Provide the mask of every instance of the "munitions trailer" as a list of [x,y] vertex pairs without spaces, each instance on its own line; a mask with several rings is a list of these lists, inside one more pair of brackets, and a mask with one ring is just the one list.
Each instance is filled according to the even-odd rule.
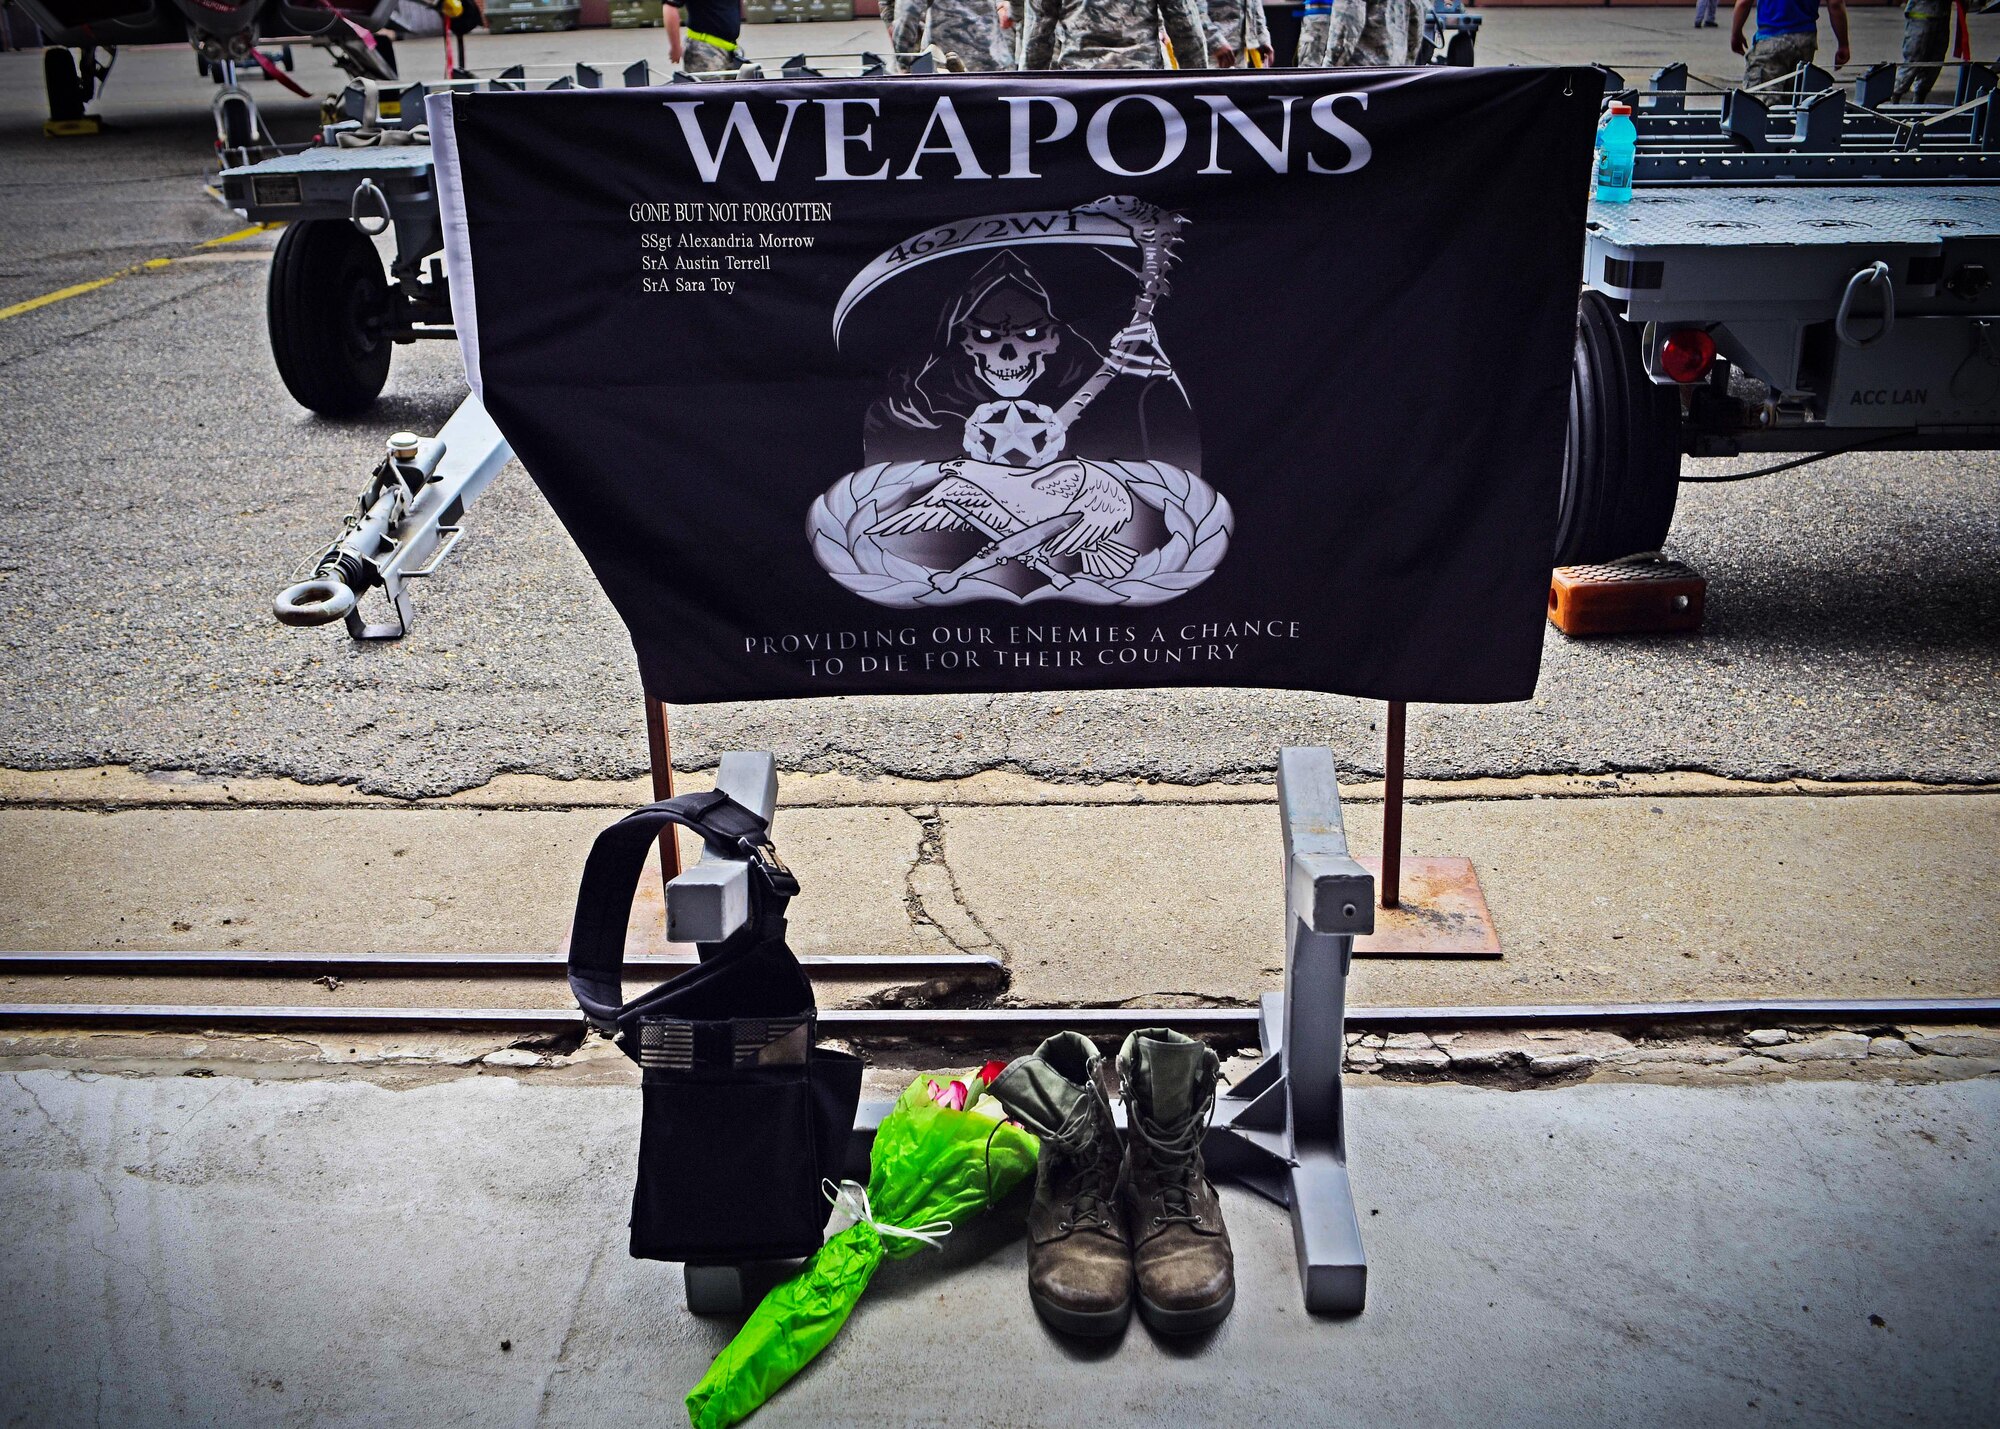
[[2000,447],[2000,133],[1991,68],[1962,64],[1949,104],[1891,104],[1892,65],[1875,65],[1846,90],[1812,65],[1759,88],[1707,94],[1689,93],[1685,66],[1668,66],[1641,92],[1610,73],[1606,94],[1632,102],[1640,137],[1631,202],[1590,205],[1556,563],[1600,561],[1659,548],[1670,529],[1684,455]]

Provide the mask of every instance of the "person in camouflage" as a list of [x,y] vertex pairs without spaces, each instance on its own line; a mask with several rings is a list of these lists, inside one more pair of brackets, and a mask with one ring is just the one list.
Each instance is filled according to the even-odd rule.
[[1745,87],[1760,85],[1783,77],[1812,62],[1816,54],[1816,36],[1812,34],[1788,34],[1779,36],[1759,37],[1747,51],[1743,81]]
[[[1744,87],[1751,87],[1781,78],[1814,61],[1817,50],[1817,27],[1821,0],[1734,0],[1731,43],[1734,52],[1745,56]],[[1845,0],[1824,0],[1836,47],[1832,66],[1836,69],[1849,63],[1850,49]],[[1746,28],[1753,10],[1757,21],[1755,42],[1746,42]]]
[[741,29],[740,5],[733,0],[688,0],[682,60],[682,68],[689,73],[737,70],[745,60],[737,44]]
[[1261,0],[1200,0],[1212,60],[1221,68],[1236,65],[1269,68],[1275,63],[1272,41]]
[[1368,0],[1360,33],[1355,43],[1354,57],[1349,63],[1368,66],[1414,66],[1420,61],[1424,16],[1428,7],[1424,0]]
[[1331,0],[1306,0],[1295,55],[1294,63],[1297,67],[1308,68],[1320,66],[1327,42],[1327,29],[1330,17]]
[[1415,65],[1419,59],[1425,0],[1332,0],[1323,27],[1318,30],[1311,48],[1302,29],[1299,63],[1302,67]]
[[1211,55],[1197,0],[1036,0],[1022,57],[1023,70],[1161,69],[1166,65],[1158,34],[1164,28],[1180,69],[1208,68]]
[[1899,101],[1925,102],[1939,77],[1942,63],[1950,49],[1952,0],[1908,0],[1903,9],[1905,20],[1902,51],[1903,64],[1898,68],[1892,98]]
[[892,41],[898,54],[916,53],[930,44],[959,57],[967,72],[988,72],[1015,68],[1011,44],[1002,29],[1000,9],[995,0],[900,0],[893,8]]

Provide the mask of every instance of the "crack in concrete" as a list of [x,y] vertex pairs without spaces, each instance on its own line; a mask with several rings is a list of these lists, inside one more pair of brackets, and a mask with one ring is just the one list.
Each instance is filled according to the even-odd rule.
[[[93,1163],[80,1138],[57,1120],[36,1091],[22,1076],[12,1078],[16,1087],[39,1112],[49,1130],[70,1147],[76,1159],[76,1168],[86,1176],[101,1200],[110,1235],[115,1240],[120,1231],[116,1196],[104,1180],[104,1168]],[[149,1292],[159,1297],[160,1289],[142,1269],[130,1265],[104,1246],[99,1237],[85,1229],[81,1242],[105,1265],[104,1297],[107,1318],[116,1319],[118,1292],[114,1274],[118,1268],[136,1269]],[[95,1365],[92,1424],[103,1425],[104,1397],[108,1376],[107,1360],[112,1350],[109,1336],[99,1344]],[[64,1073],[63,1080],[75,1080],[75,1074]]]
[[935,868],[942,873],[956,912],[964,918],[1004,964],[1011,964],[1011,952],[974,910],[949,863],[946,851],[942,816],[933,805],[904,809],[920,828],[918,847],[905,875],[904,904],[913,927],[933,931],[958,953],[971,954],[986,951],[963,941],[928,906],[918,882],[922,868]]
[[585,1297],[597,1275],[610,1241],[601,1240],[595,1249],[572,1299],[557,1356],[541,1383],[536,1419],[537,1424],[548,1423],[550,1418],[550,1399],[556,1379],[565,1372],[582,1314]]

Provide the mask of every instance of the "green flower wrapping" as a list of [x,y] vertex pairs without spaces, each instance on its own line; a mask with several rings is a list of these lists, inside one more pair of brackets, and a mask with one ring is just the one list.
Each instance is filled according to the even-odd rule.
[[845,1187],[839,1203],[859,1209],[864,1217],[828,1239],[797,1276],[770,1291],[685,1400],[694,1429],[725,1429],[749,1416],[818,1354],[837,1334],[884,1258],[911,1256],[998,1201],[1035,1168],[1039,1147],[1035,1136],[999,1118],[997,1105],[984,1096],[984,1082],[942,1084],[924,1075],[907,1088],[876,1131],[865,1203]]

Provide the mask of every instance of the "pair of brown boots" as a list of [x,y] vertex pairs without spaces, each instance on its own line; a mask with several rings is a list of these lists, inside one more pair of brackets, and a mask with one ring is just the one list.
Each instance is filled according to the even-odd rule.
[[1142,1029],[1127,1037],[1115,1064],[1127,1111],[1128,1134],[1122,1145],[1111,1105],[1111,1068],[1082,1033],[1061,1032],[1006,1068],[991,1089],[1010,1115],[1042,1139],[1037,1178],[1029,1219],[1029,1294],[1039,1314],[1058,1330],[1085,1336],[1116,1335],[1129,1321],[1135,1294],[1141,1317],[1160,1334],[1196,1333],[1220,1324],[1234,1304],[1233,1253],[1214,1188],[1206,1178],[1200,1147],[1214,1107],[1219,1059],[1205,1044],[1168,1029]]

